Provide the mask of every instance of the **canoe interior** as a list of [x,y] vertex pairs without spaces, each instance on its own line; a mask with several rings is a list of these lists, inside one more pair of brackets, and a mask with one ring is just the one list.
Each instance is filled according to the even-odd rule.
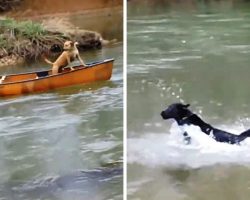
[[[10,84],[13,83],[26,81],[39,79],[44,78],[52,77],[55,76],[59,76],[66,73],[70,72],[72,70],[68,67],[65,67],[62,72],[57,74],[58,75],[52,75],[52,70],[48,70],[36,72],[32,72],[17,74],[4,75],[0,76],[0,85]],[[108,59],[101,62],[93,62],[86,65],[88,66],[76,65],[78,66],[73,66],[74,70],[81,69],[85,69],[97,66],[97,65],[109,62],[113,62],[115,60],[113,59]]]

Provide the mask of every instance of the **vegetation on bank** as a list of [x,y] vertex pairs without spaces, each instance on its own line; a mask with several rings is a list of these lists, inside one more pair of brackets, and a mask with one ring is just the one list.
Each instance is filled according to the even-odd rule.
[[[31,21],[26,21],[18,22],[12,19],[4,19],[0,21],[0,58],[7,56],[11,54],[18,55],[24,58],[28,59],[37,58],[40,54],[46,50],[46,43],[49,43],[49,40],[52,39],[51,34],[44,29],[41,24],[35,23]],[[57,39],[57,35],[53,35],[53,40]]]
[[21,60],[31,60],[38,59],[41,55],[46,54],[60,53],[63,49],[63,43],[67,40],[78,41],[80,50],[95,48],[100,48],[102,39],[99,33],[88,31],[80,30],[72,32],[68,32],[52,31],[48,30],[41,24],[36,22],[30,21],[17,21],[13,19],[9,18],[0,19],[0,65],[8,65],[6,58]]

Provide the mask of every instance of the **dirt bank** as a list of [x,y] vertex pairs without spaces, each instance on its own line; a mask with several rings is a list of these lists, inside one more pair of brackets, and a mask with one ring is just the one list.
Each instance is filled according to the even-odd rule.
[[81,11],[92,10],[96,10],[105,8],[109,8],[122,7],[123,3],[123,0],[70,0],[23,0],[18,4],[20,5],[16,6],[15,11],[12,11],[7,14],[13,17],[17,16],[20,17],[30,17],[40,15],[44,15],[62,13],[69,13]]

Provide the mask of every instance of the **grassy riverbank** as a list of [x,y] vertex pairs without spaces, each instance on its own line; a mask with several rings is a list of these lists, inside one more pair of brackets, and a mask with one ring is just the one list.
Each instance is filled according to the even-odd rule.
[[13,19],[9,18],[5,18],[0,20],[0,66],[7,65],[15,64],[20,62],[34,60],[39,59],[42,54],[50,54],[48,55],[59,53],[63,50],[63,44],[65,40],[79,41],[79,49],[81,50],[97,48],[101,48],[101,35],[95,32],[82,30],[68,31],[65,30],[64,32],[55,30],[49,30],[42,24],[28,20],[29,21],[17,21]]

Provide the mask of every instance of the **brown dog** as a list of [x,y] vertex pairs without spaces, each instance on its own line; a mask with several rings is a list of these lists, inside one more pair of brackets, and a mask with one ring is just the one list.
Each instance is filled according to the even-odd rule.
[[[70,62],[74,60],[77,57],[83,66],[85,66],[85,64],[81,58],[79,54],[79,52],[76,46],[77,44],[78,46],[78,42],[73,43],[72,41],[66,41],[64,44],[64,50],[60,56],[57,59],[54,63],[49,60],[46,58],[44,58],[45,62],[46,62],[51,65],[52,65],[52,75],[54,75],[58,73],[65,67],[70,64]],[[71,69],[73,70],[72,66]]]

